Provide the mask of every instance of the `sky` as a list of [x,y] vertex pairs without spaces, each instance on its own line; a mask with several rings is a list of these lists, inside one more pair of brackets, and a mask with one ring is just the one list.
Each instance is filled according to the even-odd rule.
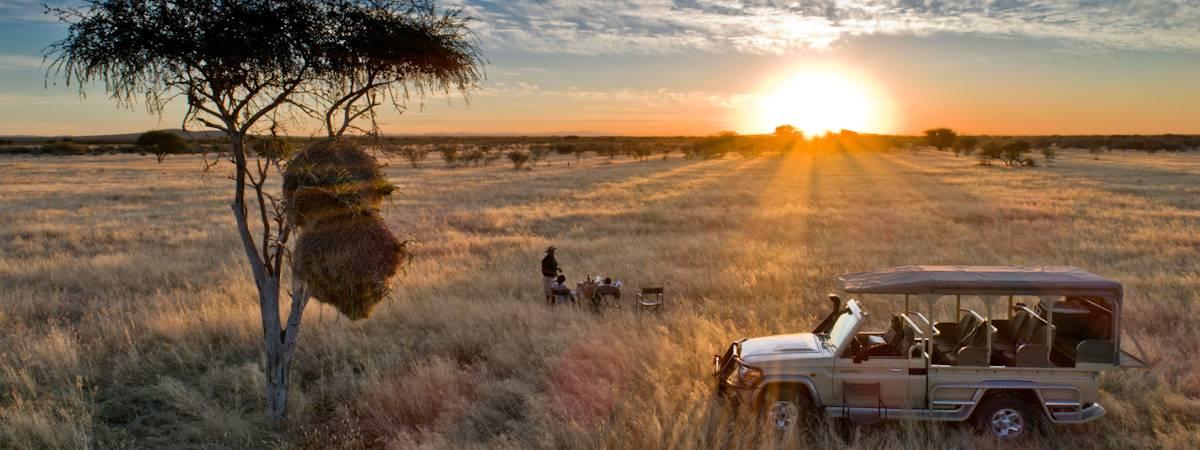
[[[814,0],[472,0],[442,4],[462,6],[471,17],[487,62],[485,82],[469,97],[414,99],[405,111],[384,113],[381,124],[387,133],[686,135],[707,135],[723,130],[762,134],[787,121],[806,131],[842,127],[864,132],[912,134],[943,125],[969,134],[1117,134],[1200,133],[1200,0]],[[43,14],[42,0],[0,0],[0,135],[76,135],[122,133],[178,127],[183,107],[177,104],[159,117],[138,109],[121,109],[105,95],[102,86],[87,86],[85,97],[47,74],[42,57],[45,47],[64,36],[66,27]]]

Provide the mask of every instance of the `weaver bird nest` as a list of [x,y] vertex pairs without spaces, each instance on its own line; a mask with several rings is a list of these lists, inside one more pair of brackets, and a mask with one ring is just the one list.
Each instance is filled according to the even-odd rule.
[[384,176],[376,159],[353,144],[337,141],[322,141],[313,144],[296,155],[289,163],[284,175],[284,193],[288,216],[301,230],[293,255],[296,274],[305,282],[314,298],[321,302],[333,305],[343,314],[353,320],[367,318],[373,309],[389,293],[389,280],[408,257],[407,246],[393,235],[378,212],[380,204],[394,189]]

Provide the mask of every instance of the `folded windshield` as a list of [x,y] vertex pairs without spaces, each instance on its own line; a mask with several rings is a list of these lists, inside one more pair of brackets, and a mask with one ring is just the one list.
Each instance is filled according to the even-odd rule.
[[857,329],[857,324],[861,319],[857,318],[850,308],[847,308],[838,318],[831,329],[829,343],[830,345],[834,346],[835,350],[845,343],[850,335]]

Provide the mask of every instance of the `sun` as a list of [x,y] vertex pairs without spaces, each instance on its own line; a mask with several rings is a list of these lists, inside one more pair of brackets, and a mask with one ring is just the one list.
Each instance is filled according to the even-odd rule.
[[866,132],[886,132],[885,115],[882,106],[882,98],[866,83],[844,72],[834,70],[799,71],[771,87],[760,97],[757,111],[759,116],[754,122],[753,127],[760,132],[772,132],[776,126],[786,124],[794,126],[810,137],[828,131],[836,132],[843,129]]

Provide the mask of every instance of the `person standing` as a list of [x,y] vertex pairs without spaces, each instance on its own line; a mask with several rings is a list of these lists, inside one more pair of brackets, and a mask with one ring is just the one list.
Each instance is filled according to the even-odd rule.
[[541,261],[541,271],[543,278],[544,295],[550,295],[555,278],[562,271],[558,264],[555,255],[556,247],[551,246],[546,249],[546,255]]

